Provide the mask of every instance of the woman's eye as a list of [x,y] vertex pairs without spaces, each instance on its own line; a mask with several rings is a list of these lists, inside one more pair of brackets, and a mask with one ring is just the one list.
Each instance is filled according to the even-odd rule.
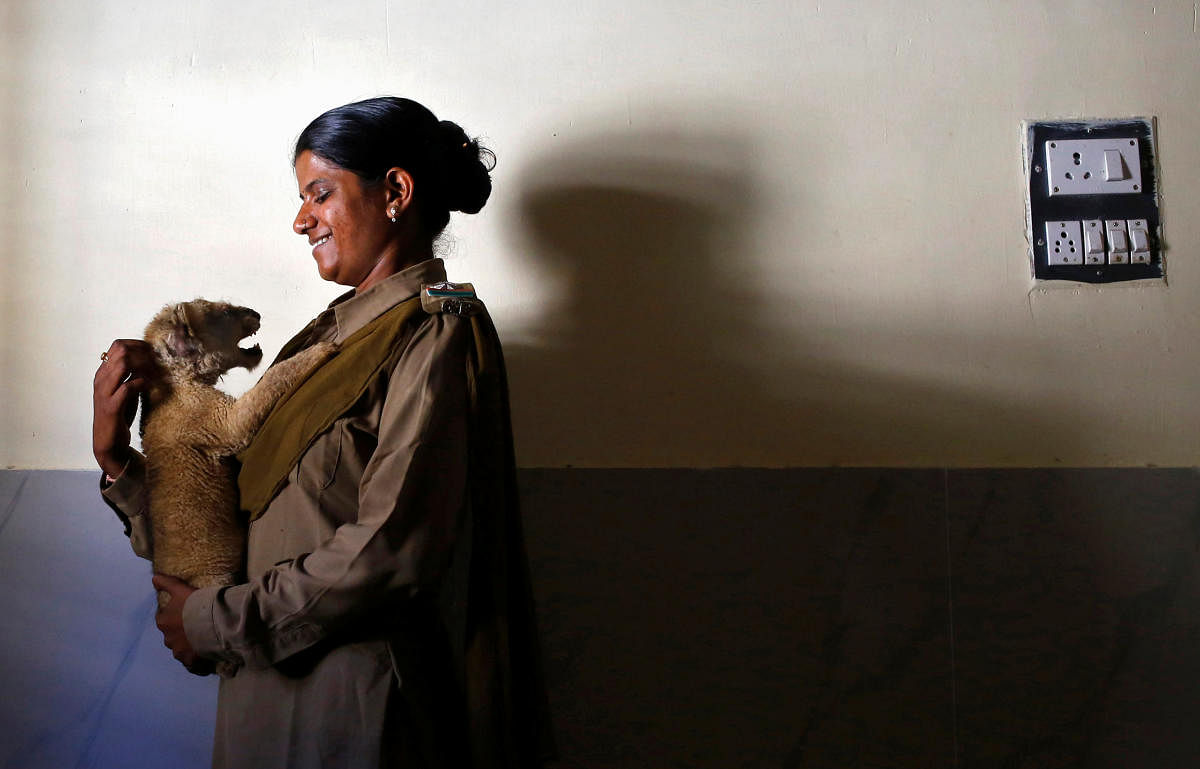
[[331,193],[329,190],[325,190],[318,193],[318,194],[315,200],[318,203],[324,202],[328,198]]

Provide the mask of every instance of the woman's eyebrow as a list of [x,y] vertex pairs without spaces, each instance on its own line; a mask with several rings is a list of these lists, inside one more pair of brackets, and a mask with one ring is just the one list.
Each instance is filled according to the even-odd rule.
[[310,191],[312,187],[318,184],[325,183],[329,181],[329,179],[323,177],[319,177],[319,178],[311,180],[303,189],[300,195],[301,199],[305,196],[303,195]]

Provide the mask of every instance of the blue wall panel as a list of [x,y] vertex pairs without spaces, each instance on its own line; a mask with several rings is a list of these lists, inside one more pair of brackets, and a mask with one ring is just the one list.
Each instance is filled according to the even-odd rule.
[[7,694],[0,698],[0,766],[6,769],[197,768],[209,766],[217,680],[189,675],[163,645],[153,621],[155,602],[148,563],[134,556],[115,516],[101,501],[96,490],[97,473],[16,471],[0,473],[0,677]]

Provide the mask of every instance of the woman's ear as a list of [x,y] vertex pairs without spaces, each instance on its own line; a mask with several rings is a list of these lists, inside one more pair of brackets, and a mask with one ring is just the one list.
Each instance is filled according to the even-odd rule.
[[398,167],[392,167],[386,174],[384,180],[386,191],[386,213],[394,222],[409,208],[412,202],[414,189],[413,178],[405,169]]

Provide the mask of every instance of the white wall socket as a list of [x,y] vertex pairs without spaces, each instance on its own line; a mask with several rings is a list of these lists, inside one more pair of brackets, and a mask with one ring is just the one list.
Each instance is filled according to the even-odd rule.
[[1142,184],[1139,140],[1135,138],[1114,138],[1110,139],[1046,140],[1047,175],[1049,197],[1067,195],[1125,194],[1142,192]]
[[1045,226],[1045,235],[1048,263],[1052,265],[1078,265],[1083,264],[1083,241],[1080,221],[1046,221]]

